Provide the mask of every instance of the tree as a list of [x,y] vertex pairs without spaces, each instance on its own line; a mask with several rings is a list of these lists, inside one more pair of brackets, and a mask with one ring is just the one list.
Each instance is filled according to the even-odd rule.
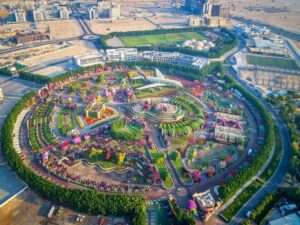
[[201,177],[201,171],[199,170],[194,170],[192,174],[192,176],[195,182],[196,182],[200,181]]
[[192,145],[196,143],[196,138],[193,136],[189,138],[188,141],[190,145]]
[[174,150],[171,154],[172,155],[170,155],[172,160],[175,161],[179,160],[180,158],[180,153],[178,151]]
[[145,147],[147,143],[145,139],[144,138],[139,140],[139,144],[141,147]]
[[161,168],[160,175],[162,180],[165,181],[169,178],[170,178],[170,173],[167,169],[163,168],[162,170]]
[[161,154],[157,157],[156,163],[161,164],[163,164],[164,159],[167,157],[167,153],[165,152]]
[[299,155],[299,144],[295,141],[294,140],[291,144],[291,148],[293,152],[297,153],[297,151]]
[[101,84],[105,83],[105,81],[104,74],[100,74],[98,77],[97,82]]
[[208,176],[211,177],[213,176],[215,172],[215,168],[213,166],[209,166],[207,170]]

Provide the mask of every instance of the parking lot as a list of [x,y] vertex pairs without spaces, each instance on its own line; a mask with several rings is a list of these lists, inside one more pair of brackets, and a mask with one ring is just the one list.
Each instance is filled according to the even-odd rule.
[[[6,117],[9,113],[13,107],[24,94],[34,89],[32,83],[24,81],[21,81],[15,78],[0,76],[0,86],[3,90],[4,96],[5,94],[4,100],[0,105],[0,129],[4,122]],[[0,175],[1,173],[0,180],[0,206],[28,186],[18,178],[6,163],[6,162],[2,154],[0,154]]]

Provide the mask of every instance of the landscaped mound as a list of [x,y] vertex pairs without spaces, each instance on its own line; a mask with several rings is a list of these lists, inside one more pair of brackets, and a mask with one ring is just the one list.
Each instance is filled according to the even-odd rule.
[[142,124],[136,121],[125,122],[125,120],[118,120],[111,125],[111,131],[115,138],[125,140],[138,140],[142,138],[144,134]]

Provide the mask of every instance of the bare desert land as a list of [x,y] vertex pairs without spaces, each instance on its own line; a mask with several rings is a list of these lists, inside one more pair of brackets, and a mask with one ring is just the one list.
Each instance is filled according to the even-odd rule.
[[300,33],[300,0],[239,0],[218,0],[219,3],[230,5],[230,12],[232,16],[240,16],[249,19],[258,20],[269,24],[278,27],[291,31]]
[[120,31],[124,32],[129,31],[144,30],[148,30],[160,28],[166,29],[167,28],[178,28],[187,26],[188,18],[188,13],[176,9],[171,6],[170,2],[162,1],[158,1],[160,5],[159,8],[155,2],[143,1],[128,0],[124,1],[120,1],[121,5],[122,13],[121,12],[122,17],[118,20],[110,21],[100,20],[92,21],[86,20],[92,31],[98,34],[107,34],[112,32],[116,32]]
[[69,47],[52,52],[38,56],[26,59],[22,62],[26,65],[30,65],[39,63],[48,62],[66,59],[71,58],[76,55],[80,55],[90,53],[88,54],[93,54],[98,52],[95,47],[91,42],[78,40],[79,41],[71,41],[69,42],[70,46],[71,47]]
[[[21,194],[2,207],[0,211],[1,225],[7,225],[22,224],[26,225],[33,224],[55,224],[66,225],[73,224],[76,218],[76,212],[66,209],[61,216],[55,216],[49,220],[46,216],[52,205],[49,201],[42,198],[38,196],[30,190],[27,190]],[[88,224],[92,225],[97,224],[99,219],[95,217],[86,215],[86,217],[82,224]]]
[[74,19],[69,19],[71,20],[50,21],[36,23],[34,26],[29,23],[13,24],[5,24],[1,26],[0,27],[0,32],[3,31],[10,29],[15,30],[19,30],[30,29],[36,28],[39,32],[44,32],[50,28],[51,34],[52,39],[57,39],[70,38],[79,36],[83,34],[83,32],[80,26],[76,20]]

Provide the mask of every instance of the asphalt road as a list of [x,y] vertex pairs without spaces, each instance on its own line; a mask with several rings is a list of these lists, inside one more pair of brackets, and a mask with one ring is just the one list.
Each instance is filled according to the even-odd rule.
[[246,217],[247,212],[253,209],[262,201],[265,196],[276,189],[282,182],[285,175],[288,171],[289,167],[289,160],[291,156],[290,145],[290,139],[288,131],[284,123],[276,111],[268,105],[268,103],[253,89],[246,84],[246,82],[241,80],[232,68],[230,72],[237,81],[245,88],[259,99],[269,111],[272,115],[276,123],[279,128],[282,139],[282,144],[283,150],[281,159],[277,169],[271,178],[259,191],[255,193],[252,197],[238,212],[233,218],[230,223],[232,225],[241,224],[242,220]]

